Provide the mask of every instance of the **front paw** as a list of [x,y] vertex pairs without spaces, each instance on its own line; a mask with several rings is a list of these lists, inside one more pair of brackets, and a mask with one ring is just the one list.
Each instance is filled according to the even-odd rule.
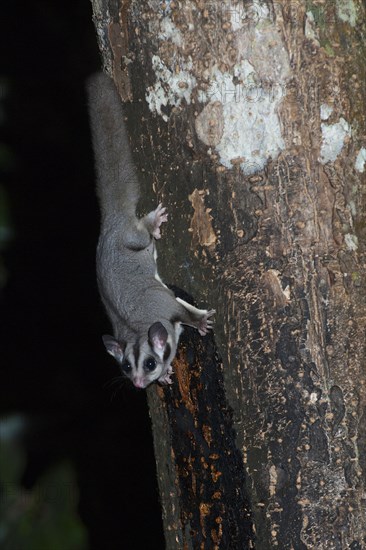
[[213,321],[209,318],[214,315],[216,311],[214,310],[209,310],[201,319],[197,327],[198,330],[200,335],[203,336],[207,334],[209,330],[213,329]]
[[168,213],[166,212],[166,208],[162,206],[161,202],[153,213],[152,213],[154,217],[153,225],[152,234],[155,239],[160,239],[161,237],[160,227],[163,222],[167,222],[168,218]]
[[169,366],[165,374],[161,376],[158,380],[158,382],[162,385],[170,385],[174,382],[173,381],[171,378],[172,373],[173,375],[173,370],[172,366]]

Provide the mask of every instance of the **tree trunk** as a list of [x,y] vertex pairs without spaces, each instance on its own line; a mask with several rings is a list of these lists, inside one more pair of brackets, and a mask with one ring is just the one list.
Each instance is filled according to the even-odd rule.
[[148,389],[167,548],[236,549],[359,549],[366,548],[366,307],[365,258],[366,88],[365,5],[362,0],[249,2],[157,1],[93,1],[94,19],[105,66],[114,77],[124,100],[134,100],[127,108],[137,164],[142,173],[145,207],[162,200],[169,210],[170,221],[159,247],[159,270],[163,280],[192,295],[199,304],[217,309],[214,337],[202,337],[186,329],[174,366],[176,375],[172,387]]

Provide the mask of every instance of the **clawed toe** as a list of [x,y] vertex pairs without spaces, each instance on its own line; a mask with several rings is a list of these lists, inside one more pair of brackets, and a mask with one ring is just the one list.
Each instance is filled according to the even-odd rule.
[[160,227],[162,223],[167,222],[168,218],[168,214],[166,211],[166,207],[163,207],[161,202],[154,212],[154,229],[152,233],[153,235],[156,239],[160,239],[161,237]]
[[169,375],[166,375],[163,379],[159,380],[159,382],[160,384],[165,386],[166,385],[170,385],[174,383]]
[[167,208],[162,206],[162,203],[160,203],[156,209],[155,212],[155,216],[158,217],[167,217],[167,213],[166,212]]
[[209,317],[213,316],[215,314],[215,310],[209,310],[204,316],[201,320],[200,326],[198,328],[199,333],[201,336],[205,336],[211,330],[212,330],[214,323]]
[[172,366],[170,365],[167,370],[165,374],[158,379],[158,382],[162,385],[169,385],[173,384],[173,380],[171,379],[171,375],[174,374]]

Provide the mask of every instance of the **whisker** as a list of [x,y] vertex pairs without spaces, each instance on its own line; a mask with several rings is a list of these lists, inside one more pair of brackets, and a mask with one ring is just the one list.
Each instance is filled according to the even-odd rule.
[[125,376],[121,375],[118,376],[108,381],[103,385],[103,389],[107,390],[111,390],[111,402],[112,402],[119,392],[120,391],[121,391],[125,384],[127,380]]

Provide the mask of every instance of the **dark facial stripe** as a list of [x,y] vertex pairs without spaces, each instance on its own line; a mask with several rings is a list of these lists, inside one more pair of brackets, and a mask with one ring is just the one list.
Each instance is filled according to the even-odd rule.
[[180,322],[182,316],[180,316],[176,315],[176,316],[171,317],[170,322],[173,325],[175,325],[176,322]]
[[140,354],[140,350],[139,345],[138,343],[135,343],[133,347],[133,351],[135,360],[136,370],[138,367],[138,362]]

